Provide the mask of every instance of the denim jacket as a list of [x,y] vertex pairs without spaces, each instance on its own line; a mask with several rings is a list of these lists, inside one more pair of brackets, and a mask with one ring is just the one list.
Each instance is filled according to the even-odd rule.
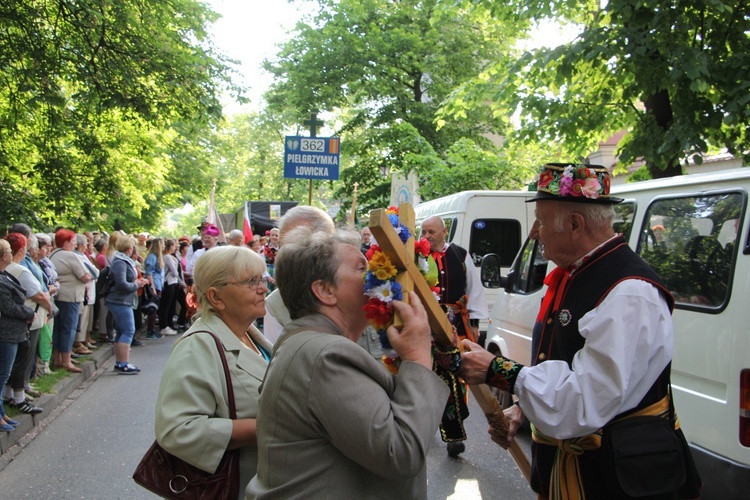
[[110,266],[110,274],[109,278],[113,283],[106,297],[106,303],[126,305],[136,308],[138,301],[137,291],[139,287],[135,281],[137,276],[134,262],[127,256],[120,252],[116,252]]

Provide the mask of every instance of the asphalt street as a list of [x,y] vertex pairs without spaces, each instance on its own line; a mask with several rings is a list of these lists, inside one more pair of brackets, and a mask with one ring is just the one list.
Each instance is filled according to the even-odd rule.
[[[130,475],[153,440],[154,408],[161,373],[175,337],[167,337],[162,340],[151,340],[143,347],[133,348],[130,360],[143,370],[139,375],[119,375],[113,372],[113,358],[106,363],[95,380],[90,380],[66,399],[58,410],[51,412],[41,431],[0,473],[0,497],[7,499],[143,499],[158,498],[134,483]],[[468,438],[466,452],[456,458],[449,458],[437,432],[428,459],[428,495],[430,499],[531,499],[535,497],[507,453],[489,440],[486,422],[478,406],[472,399],[469,406],[473,414],[466,422]],[[528,451],[528,436],[523,436],[524,448]]]

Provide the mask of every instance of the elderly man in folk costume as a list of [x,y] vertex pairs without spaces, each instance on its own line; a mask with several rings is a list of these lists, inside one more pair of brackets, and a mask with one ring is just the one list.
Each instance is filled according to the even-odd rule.
[[[675,302],[659,277],[627,244],[623,237],[613,231],[614,205],[622,200],[609,196],[609,174],[606,168],[572,164],[546,164],[540,172],[536,198],[536,219],[530,237],[540,239],[544,257],[558,265],[544,280],[548,287],[533,331],[531,367],[490,353],[471,341],[465,341],[460,372],[469,383],[484,382],[517,395],[518,403],[506,411],[511,428],[506,435],[492,437],[503,446],[509,446],[525,417],[532,423],[532,488],[543,498],[629,498],[646,495],[650,498],[698,498],[701,483],[680,428],[670,393],[670,369],[673,349],[672,308]],[[627,455],[635,449],[637,457]]]

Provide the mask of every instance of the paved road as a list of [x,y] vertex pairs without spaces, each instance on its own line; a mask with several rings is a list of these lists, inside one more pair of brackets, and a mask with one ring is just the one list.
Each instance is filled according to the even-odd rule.
[[[5,499],[125,499],[129,500],[158,498],[134,484],[130,475],[143,454],[153,440],[154,406],[163,365],[168,357],[173,337],[158,341],[148,341],[146,346],[133,349],[130,360],[143,369],[141,374],[133,376],[116,375],[112,370],[113,359],[106,363],[100,376],[82,390],[76,392],[55,412],[39,435],[0,473],[0,496]],[[467,420],[467,451],[457,459],[449,458],[437,433],[428,460],[428,493],[430,499],[530,499],[534,498],[506,452],[488,440],[484,418],[473,400],[470,408],[475,414]]]

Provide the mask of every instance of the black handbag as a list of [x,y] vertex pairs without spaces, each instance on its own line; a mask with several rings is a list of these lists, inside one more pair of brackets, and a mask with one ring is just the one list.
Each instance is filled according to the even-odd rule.
[[[141,486],[162,497],[172,499],[196,499],[236,500],[239,495],[239,450],[226,451],[215,473],[208,473],[188,463],[164,450],[155,440],[138,465],[133,475],[134,481]],[[213,332],[201,331],[210,334],[216,343],[223,365],[227,386],[229,413],[231,420],[236,419],[236,408],[231,377],[222,343]]]
[[668,420],[658,416],[645,416],[627,417],[606,425],[603,430],[602,446],[613,465],[613,479],[624,493],[631,497],[640,497],[677,492],[686,481],[686,466],[683,447],[679,437],[674,427],[674,409],[670,390],[670,408]]

